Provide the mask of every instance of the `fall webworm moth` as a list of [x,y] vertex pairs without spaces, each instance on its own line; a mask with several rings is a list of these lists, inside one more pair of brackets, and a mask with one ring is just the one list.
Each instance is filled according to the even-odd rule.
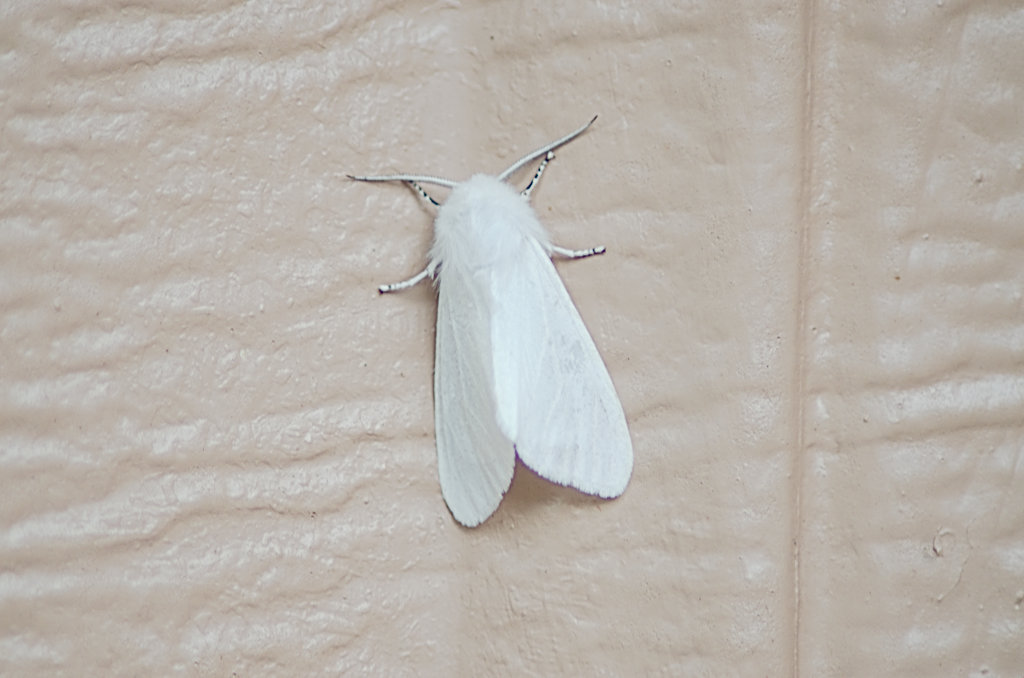
[[[439,293],[435,356],[435,430],[441,491],[453,516],[465,526],[476,526],[493,514],[511,483],[516,455],[530,468],[548,480],[608,499],[623,493],[632,473],[633,453],[624,413],[605,365],[553,265],[551,254],[575,259],[605,252],[603,247],[574,251],[552,245],[528,200],[556,149],[581,135],[598,117],[571,133],[521,158],[496,177],[478,173],[462,183],[427,175],[348,176],[354,180],[374,182],[406,181],[426,200],[439,207],[426,269],[407,280],[379,287],[381,293],[406,289],[428,277],[434,280]],[[504,181],[527,163],[543,156],[534,177],[521,193]],[[442,205],[428,195],[420,184],[435,184],[452,190]]]

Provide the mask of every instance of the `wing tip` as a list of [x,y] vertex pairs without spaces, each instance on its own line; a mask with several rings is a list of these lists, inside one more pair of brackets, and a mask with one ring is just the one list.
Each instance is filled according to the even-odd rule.
[[585,483],[570,483],[571,486],[586,494],[599,497],[603,499],[614,499],[619,497],[624,493],[628,486],[631,479],[631,467],[623,479],[618,477],[608,479],[602,478],[596,484],[584,487]]
[[497,502],[492,506],[482,508],[465,503],[454,502],[445,497],[446,504],[453,518],[461,525],[467,528],[473,528],[479,526],[495,513],[504,495],[504,492],[499,498]]
[[624,494],[631,480],[633,468],[631,455],[627,462],[604,468],[595,473],[593,468],[586,473],[580,473],[578,469],[564,473],[551,468],[539,469],[524,461],[524,464],[544,479],[559,485],[575,489],[585,494],[605,499],[614,499]]
[[467,486],[468,481],[460,479],[453,484],[453,479],[442,477],[441,485],[442,495],[452,517],[461,525],[468,528],[474,528],[486,521],[496,512],[510,487],[514,470],[514,455],[513,462],[505,478],[487,488]]

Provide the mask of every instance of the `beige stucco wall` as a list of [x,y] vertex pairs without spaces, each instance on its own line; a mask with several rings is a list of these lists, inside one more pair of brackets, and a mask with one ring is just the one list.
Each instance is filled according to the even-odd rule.
[[[0,18],[0,674],[7,676],[308,675],[1017,676],[1024,670],[1024,13],[1016,2],[799,3],[490,3],[56,2],[7,3]],[[605,257],[557,264],[615,380],[632,430],[637,466],[625,496],[607,503],[546,483],[521,467],[496,516],[475,531],[460,528],[445,509],[436,480],[432,404],[434,294],[428,286],[381,298],[374,288],[419,271],[430,239],[430,214],[406,188],[348,183],[345,172],[419,171],[457,178],[497,169],[597,114],[598,123],[553,162],[533,202],[559,244],[608,246]]]

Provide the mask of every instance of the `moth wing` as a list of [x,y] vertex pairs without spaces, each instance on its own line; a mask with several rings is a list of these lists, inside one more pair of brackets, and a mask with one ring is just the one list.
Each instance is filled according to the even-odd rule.
[[439,476],[442,494],[453,516],[461,523],[470,527],[480,524],[494,512],[511,483],[515,462],[513,443],[499,428],[496,415],[490,323],[492,312],[492,299],[489,286],[479,284],[471,274],[453,269],[441,271],[436,330],[435,366],[435,429]]
[[495,285],[497,289],[491,334],[499,422],[524,463],[540,475],[559,484],[572,486],[586,493],[608,498],[621,495],[632,473],[633,453],[624,413],[610,377],[594,343],[545,250],[531,238],[527,247]]

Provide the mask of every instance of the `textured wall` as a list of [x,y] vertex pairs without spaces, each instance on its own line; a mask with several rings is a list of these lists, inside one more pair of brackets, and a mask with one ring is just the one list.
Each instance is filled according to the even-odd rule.
[[[37,2],[0,7],[0,674],[5,676],[252,675],[407,675],[1020,676],[1024,670],[1024,266],[1024,13],[1012,3],[941,2],[863,7],[858,3],[550,4],[247,2]],[[419,271],[429,243],[431,215],[405,187],[351,184],[343,174],[406,171],[458,177],[494,170],[599,114],[598,123],[554,160],[533,201],[556,241],[567,246],[607,245],[606,256],[557,265],[608,365],[629,419],[638,462],[626,495],[609,503],[546,483],[521,466],[496,516],[475,531],[455,525],[439,494],[432,432],[433,293],[428,286],[381,298],[374,288]]]

